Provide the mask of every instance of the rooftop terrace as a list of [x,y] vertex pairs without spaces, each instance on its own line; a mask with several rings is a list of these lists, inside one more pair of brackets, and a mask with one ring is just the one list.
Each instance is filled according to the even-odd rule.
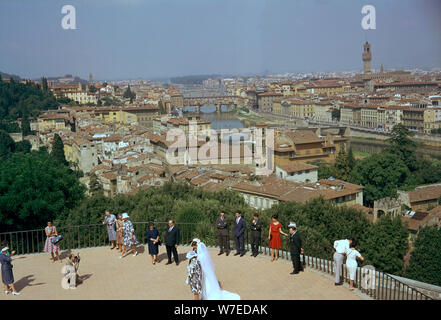
[[[35,299],[39,300],[114,299],[133,300],[144,299],[153,300],[176,299],[191,300],[193,296],[185,282],[188,262],[183,260],[190,247],[178,247],[181,262],[177,267],[175,264],[165,265],[167,261],[164,245],[160,247],[160,264],[153,265],[147,251],[141,245],[138,256],[134,257],[131,253],[121,260],[117,251],[104,247],[79,249],[72,252],[80,252],[81,260],[78,272],[83,281],[74,291],[61,288],[61,268],[65,264],[68,251],[62,251],[63,263],[50,261],[50,254],[36,254],[24,255],[13,261],[16,287],[23,294],[19,296],[0,294],[0,300],[12,300]],[[242,299],[270,300],[274,299],[293,300],[318,299],[359,300],[364,296],[357,292],[352,292],[345,286],[335,287],[332,278],[309,268],[297,275],[290,275],[293,266],[287,261],[282,259],[273,262],[266,256],[250,257],[249,253],[244,257],[217,255],[218,249],[210,249],[217,276],[224,289],[239,294]]]

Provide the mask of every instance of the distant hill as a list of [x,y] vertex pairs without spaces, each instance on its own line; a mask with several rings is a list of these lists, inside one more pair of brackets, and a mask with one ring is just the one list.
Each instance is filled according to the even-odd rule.
[[16,81],[21,81],[21,79],[18,75],[5,73],[1,71],[0,72],[1,78],[4,79],[11,78],[15,80]]

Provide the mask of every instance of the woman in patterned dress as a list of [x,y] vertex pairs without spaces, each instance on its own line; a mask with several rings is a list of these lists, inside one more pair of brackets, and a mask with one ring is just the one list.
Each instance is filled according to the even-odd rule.
[[186,284],[190,285],[191,291],[194,295],[195,300],[198,300],[202,290],[202,270],[201,265],[197,258],[197,250],[198,242],[194,239],[191,245],[193,248],[193,250],[187,253],[186,257],[189,259],[189,264],[187,267],[188,274],[186,280]]
[[52,244],[52,239],[53,239],[58,235],[56,227],[51,224],[53,223],[49,221],[46,228],[45,229],[46,236],[47,236],[44,249],[44,252],[50,253],[52,258],[52,262],[55,262],[54,253],[55,253],[61,264],[63,262],[62,261],[59,254],[59,246],[56,244]]
[[122,216],[120,213],[116,222],[116,241],[118,248],[119,251],[122,252],[123,234],[123,225]]
[[137,256],[138,253],[136,249],[136,245],[138,244],[135,234],[134,229],[132,222],[128,220],[129,216],[126,212],[122,214],[123,224],[123,250],[121,254],[120,259],[124,257],[125,255],[126,247],[131,247],[135,253],[134,254],[133,256]]

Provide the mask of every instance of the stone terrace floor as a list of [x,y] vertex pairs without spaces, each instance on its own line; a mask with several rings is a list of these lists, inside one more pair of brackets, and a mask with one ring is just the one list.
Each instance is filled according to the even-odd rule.
[[[66,261],[67,252],[62,252],[63,263],[50,261],[50,254],[39,254],[27,255],[12,262],[16,287],[22,294],[21,296],[6,295],[1,290],[0,300],[22,300],[26,299],[45,300],[57,300],[110,299],[133,300],[141,299],[156,300],[194,299],[185,281],[187,273],[185,255],[191,248],[179,246],[180,264],[164,265],[167,261],[164,245],[160,247],[160,264],[152,265],[150,257],[142,245],[136,258],[131,254],[119,260],[119,252],[106,247],[81,249],[73,252],[80,252],[81,262],[78,272],[84,282],[78,285],[76,290],[66,290],[61,287],[61,269]],[[341,300],[356,300],[367,298],[357,291],[351,292],[346,285],[336,287],[331,277],[309,268],[297,275],[290,275],[292,264],[284,259],[272,262],[268,256],[251,257],[249,251],[244,257],[217,255],[218,249],[210,249],[217,276],[224,289],[239,294],[243,300],[251,299],[262,300],[280,299],[285,300],[326,300],[330,299]]]

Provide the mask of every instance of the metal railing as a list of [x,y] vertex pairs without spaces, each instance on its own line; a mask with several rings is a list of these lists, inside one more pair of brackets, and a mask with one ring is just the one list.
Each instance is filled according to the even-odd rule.
[[[374,275],[371,279],[374,284],[369,289],[365,289],[362,267],[358,267],[354,284],[361,292],[375,299],[382,300],[433,300],[433,298],[394,278],[388,274],[378,271],[374,271]],[[59,244],[61,250],[106,246],[109,244],[106,227],[100,223],[88,225],[70,226],[57,228],[58,234],[63,235],[63,239]],[[7,241],[10,251],[15,250],[19,254],[28,254],[44,252],[46,237],[44,229],[0,233],[0,242]],[[215,224],[176,223],[180,231],[181,245],[190,245],[194,237],[200,238],[208,247],[216,247],[218,243]],[[309,267],[327,274],[334,274],[334,264],[332,260],[306,255],[302,255],[300,260],[304,262],[304,267]],[[135,234],[140,244],[148,243],[145,234],[149,222],[134,222]],[[279,258],[289,260],[291,259],[288,238],[282,238],[282,247],[279,251]],[[262,232],[262,238],[259,248],[260,254],[271,255],[271,250],[268,246],[267,233],[265,228]],[[160,233],[160,237],[163,242],[166,231],[168,227],[167,222],[155,222],[154,224]],[[248,229],[245,234],[245,247],[247,251],[251,250],[250,233]],[[344,282],[349,282],[349,276],[346,266],[342,266],[342,278]],[[232,227],[229,231],[230,248],[235,248]]]

